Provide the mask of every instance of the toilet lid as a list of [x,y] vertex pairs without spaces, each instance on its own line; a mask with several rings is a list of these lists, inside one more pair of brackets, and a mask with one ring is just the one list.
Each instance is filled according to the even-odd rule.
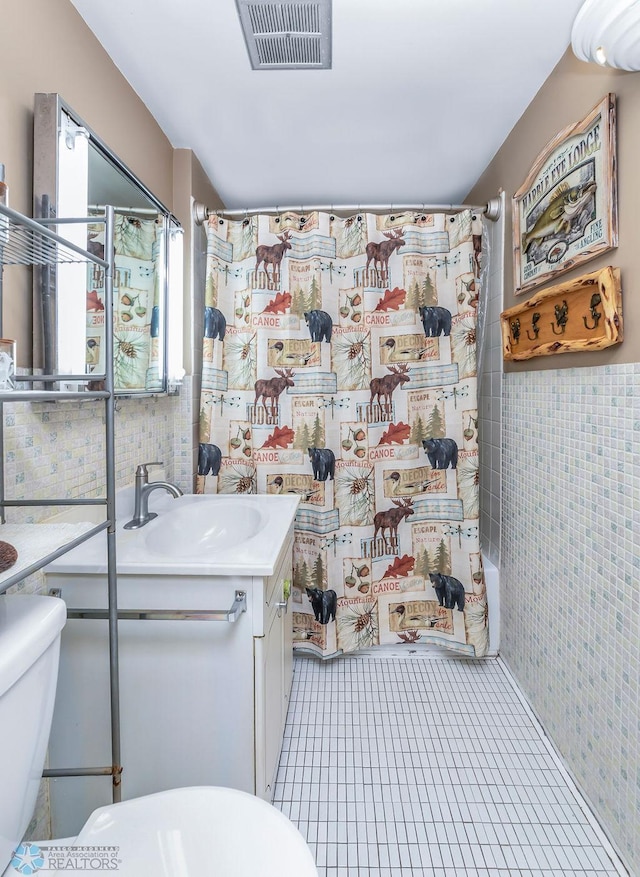
[[297,828],[275,807],[248,793],[221,787],[190,787],[166,791],[100,808],[94,811],[76,839],[76,846],[117,847],[118,877],[213,877],[318,877],[310,850]]

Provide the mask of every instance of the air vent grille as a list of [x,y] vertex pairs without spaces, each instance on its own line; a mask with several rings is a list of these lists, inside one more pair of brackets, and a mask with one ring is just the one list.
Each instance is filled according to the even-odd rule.
[[276,66],[290,65],[295,67],[310,66],[321,67],[322,59],[319,37],[309,36],[286,36],[274,37],[256,37],[256,48],[260,65],[272,67]]
[[253,69],[326,69],[331,67],[331,47],[330,40],[331,18],[331,0],[317,0],[313,2],[301,2],[297,0],[282,0],[278,3],[271,0],[236,0],[239,14],[251,62]]
[[313,3],[278,4],[270,2],[263,4],[248,3],[247,6],[252,27],[254,34],[295,33],[320,33],[320,17],[319,4]]

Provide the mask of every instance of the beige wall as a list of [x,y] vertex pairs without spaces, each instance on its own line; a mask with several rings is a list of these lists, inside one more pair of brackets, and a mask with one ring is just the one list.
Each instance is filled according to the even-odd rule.
[[215,210],[223,206],[197,158],[190,149],[176,149],[174,153],[174,213],[184,227],[184,279],[185,289],[194,289],[194,294],[185,302],[183,343],[184,351],[184,366],[186,373],[198,375],[201,371],[204,300],[204,282],[198,275],[198,257],[204,258],[203,250],[206,246],[201,229],[195,227],[191,220],[192,201],[198,201]]
[[[6,180],[10,189],[10,207],[32,216],[33,106],[35,92],[57,92],[163,203],[174,212],[185,228],[185,290],[191,290],[190,231],[190,195],[216,206],[217,198],[199,163],[189,150],[174,150],[148,110],[121,74],[68,0],[4,0],[2,23],[3,46],[0,55],[0,162],[6,164]],[[18,339],[18,365],[31,366],[32,328],[31,275],[30,270],[10,267],[5,272],[4,336]],[[191,309],[187,300],[185,320],[192,323]]]
[[566,354],[534,358],[525,362],[505,363],[505,371],[520,371],[637,362],[640,358],[637,346],[632,340],[640,331],[640,273],[637,269],[640,249],[640,221],[637,193],[640,182],[640,164],[638,160],[638,144],[640,140],[640,74],[609,70],[578,61],[569,49],[531,103],[469,195],[468,203],[483,203],[502,187],[507,195],[507,240],[505,248],[505,309],[524,301],[534,292],[515,297],[513,293],[513,264],[511,198],[521,185],[544,146],[562,129],[582,119],[609,91],[617,95],[619,247],[557,278],[554,282],[558,283],[607,265],[620,266],[622,274],[624,332],[627,340],[621,344],[600,352]]
[[3,43],[0,58],[0,80],[2,84],[0,127],[0,158],[7,166],[7,180],[11,187],[12,204],[20,211],[31,214],[33,96],[35,92],[57,92],[168,207],[172,208],[172,146],[140,99],[132,89],[68,0],[4,0],[2,21]]

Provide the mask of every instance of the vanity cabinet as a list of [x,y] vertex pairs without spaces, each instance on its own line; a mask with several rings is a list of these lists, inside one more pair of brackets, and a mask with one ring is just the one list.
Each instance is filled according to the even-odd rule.
[[[149,575],[120,573],[118,577],[119,610],[138,609],[212,610],[232,607],[237,590],[247,592],[246,609],[235,622],[200,620],[119,620],[119,646],[123,800],[175,787],[195,785],[220,785],[239,789],[272,800],[292,678],[292,626],[287,597],[292,574],[292,532],[290,528],[271,575]],[[105,621],[86,618],[68,621],[62,636],[60,672],[50,743],[50,764],[100,763],[110,752],[108,725],[108,646]],[[50,780],[53,836],[74,835],[94,808],[111,802],[111,784],[108,776]],[[59,588],[69,608],[101,609],[106,603],[106,577],[59,562],[47,574],[48,587]]]

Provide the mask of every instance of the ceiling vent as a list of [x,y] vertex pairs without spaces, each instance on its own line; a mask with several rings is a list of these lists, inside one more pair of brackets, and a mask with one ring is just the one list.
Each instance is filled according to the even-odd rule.
[[258,70],[289,69],[331,69],[331,0],[316,0],[312,3],[299,0],[236,0],[243,31],[252,67]]

